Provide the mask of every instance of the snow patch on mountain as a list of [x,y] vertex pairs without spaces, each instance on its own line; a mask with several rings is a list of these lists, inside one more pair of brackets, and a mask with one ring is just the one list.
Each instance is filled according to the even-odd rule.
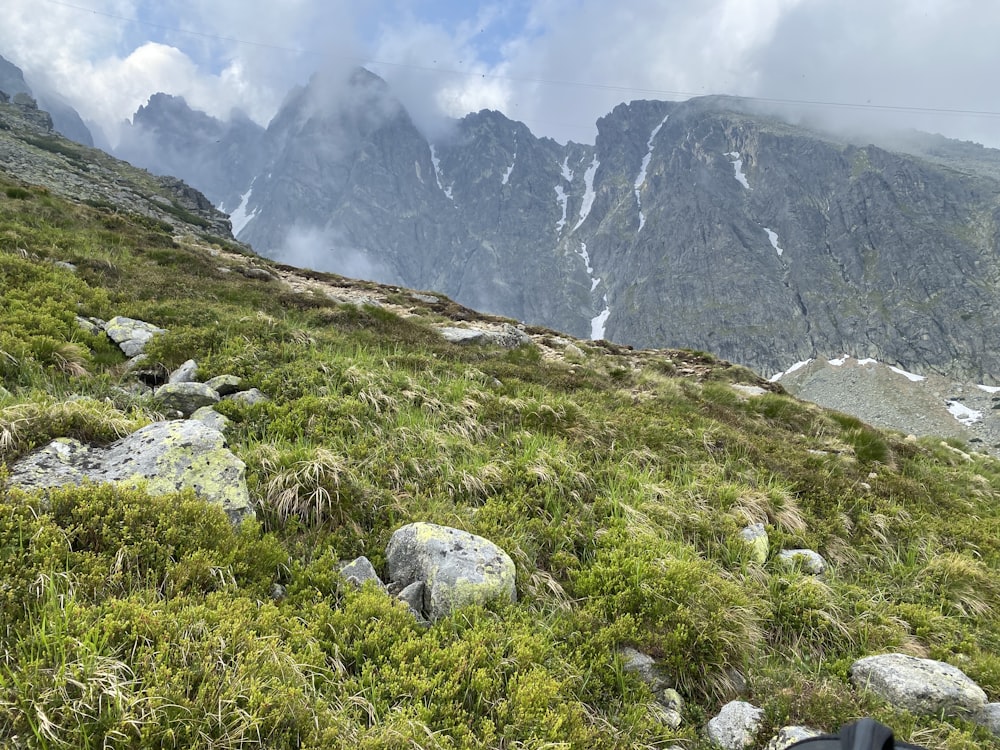
[[783,249],[779,245],[777,233],[767,227],[762,227],[767,234],[770,242],[772,246],[776,251],[779,257],[784,253]]
[[982,384],[976,384],[976,387],[985,392],[990,394],[994,394],[1000,392],[1000,387],[996,386],[990,386]]
[[556,229],[557,233],[561,233],[567,222],[567,209],[568,195],[560,184],[554,187],[557,196],[557,200],[561,207],[561,217],[556,224]]
[[235,238],[257,214],[259,209],[255,208],[249,215],[246,211],[256,177],[251,183],[246,192],[241,195],[241,201],[237,208],[230,214],[230,219],[232,227],[232,234]]
[[604,310],[591,320],[591,339],[597,341],[605,338],[605,330],[606,323],[611,313],[606,293],[603,297],[603,302],[605,306]]
[[442,182],[441,177],[442,174],[440,166],[440,160],[436,153],[435,145],[430,144],[430,150],[431,160],[434,168],[437,185],[452,202],[454,200],[451,186],[445,187]]
[[600,165],[597,155],[595,154],[592,163],[585,171],[584,175],[585,191],[579,214],[579,220],[572,230],[574,231],[581,226],[588,216],[592,208],[596,195],[594,188],[594,180],[596,172]]
[[981,411],[972,409],[955,400],[947,401],[948,412],[964,425],[969,426],[982,420],[983,415]]
[[564,180],[571,183],[574,177],[574,171],[569,167],[568,160],[569,158],[567,154],[562,163],[561,168],[561,173]]
[[919,382],[927,379],[923,376],[912,373],[893,366],[889,366],[889,369],[893,372],[902,375],[912,382]]
[[515,137],[514,146],[514,152],[510,166],[506,170],[502,178],[502,185],[507,185],[511,174],[513,170],[517,160],[517,142]]
[[580,247],[576,252],[584,262],[586,271],[591,280],[591,291],[593,292],[601,282],[601,277],[594,277],[594,269],[591,265],[590,257],[587,248],[586,243],[581,241],[580,243]]
[[736,151],[732,151],[725,154],[731,158],[731,162],[734,168],[735,178],[742,186],[748,190],[752,189],[742,168],[743,162],[740,153]]
[[639,174],[637,176],[634,185],[634,192],[637,202],[639,217],[639,226],[637,231],[641,231],[645,222],[645,217],[642,210],[641,199],[641,189],[646,180],[648,167],[651,160],[654,148],[654,140],[669,117],[667,114],[663,119],[653,130],[647,142],[647,152],[642,162]]
[[[812,358],[800,361],[795,363],[790,367],[784,371],[772,376],[769,380],[771,382],[776,382],[786,375],[788,375],[810,364],[810,363],[814,361]],[[830,364],[834,364],[832,360]]]

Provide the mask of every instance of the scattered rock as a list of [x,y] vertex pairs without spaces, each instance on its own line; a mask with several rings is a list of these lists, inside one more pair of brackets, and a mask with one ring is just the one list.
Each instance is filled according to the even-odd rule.
[[340,575],[349,583],[357,587],[362,587],[366,581],[375,581],[380,588],[384,589],[385,585],[377,573],[369,559],[367,557],[361,556],[340,566],[339,571]]
[[267,282],[273,282],[278,280],[278,277],[263,268],[245,266],[245,267],[240,268],[240,272],[247,278],[259,280]]
[[564,348],[564,355],[567,360],[573,362],[583,362],[585,359],[585,355],[582,349],[574,343],[570,342]]
[[415,300],[429,304],[436,304],[442,301],[438,297],[431,295],[414,292],[410,296]]
[[225,433],[232,422],[227,417],[217,412],[210,406],[203,406],[194,411],[190,418],[191,419],[200,421],[221,433]]
[[959,669],[947,663],[895,653],[863,658],[855,662],[849,670],[851,682],[858,688],[872,691],[898,709],[926,715],[975,715],[984,710],[987,704],[987,697],[983,690]]
[[248,390],[236,392],[226,396],[226,399],[249,405],[254,405],[269,401],[269,399],[263,392],[256,388],[252,388]]
[[224,374],[212,378],[205,382],[206,385],[216,391],[222,397],[238,392],[242,385],[242,379],[237,376],[228,374]]
[[743,701],[733,701],[723,706],[719,714],[708,722],[707,731],[708,737],[711,742],[725,750],[743,750],[755,743],[764,715],[763,710]]
[[193,415],[199,408],[217,403],[220,399],[218,393],[203,383],[191,382],[181,382],[177,383],[168,383],[156,389],[154,396],[166,408],[178,411],[186,417]]
[[70,438],[58,439],[11,466],[10,481],[12,485],[30,489],[75,485],[85,482],[122,484],[129,487],[143,482],[151,495],[160,495],[191,489],[207,501],[220,504],[235,523],[252,513],[246,484],[244,463],[227,449],[222,434],[199,421],[177,420],[151,424],[105,448],[92,447]]
[[121,316],[116,316],[105,323],[104,329],[108,336],[119,346],[126,356],[133,357],[141,353],[148,342],[155,335],[166,333],[166,330],[143,321]]
[[622,665],[625,671],[634,674],[655,693],[667,688],[671,682],[667,671],[660,667],[652,657],[628,646],[619,648],[619,654],[622,659]]
[[194,359],[189,359],[169,375],[168,382],[172,384],[179,383],[187,383],[195,381],[198,373],[198,366]]
[[392,536],[387,548],[387,573],[392,582],[404,588],[417,581],[424,581],[425,587],[421,615],[433,621],[462,606],[499,599],[507,601],[515,601],[515,569],[511,558],[498,546],[483,538],[460,530],[428,523],[413,523],[398,529]]
[[413,614],[418,621],[426,622],[422,614],[425,608],[424,599],[426,587],[423,581],[415,581],[404,588],[398,593],[396,598],[407,604]]
[[769,539],[764,523],[756,523],[748,526],[741,530],[740,535],[741,539],[750,546],[752,558],[757,562],[763,564],[767,559],[769,548]]
[[56,261],[54,265],[59,268],[67,270],[74,273],[77,271],[77,266],[72,263],[64,261]]
[[744,396],[760,396],[769,393],[766,389],[755,385],[743,384],[732,384],[732,388]]
[[782,550],[779,554],[779,560],[788,567],[801,566],[802,570],[810,574],[816,575],[820,575],[825,572],[828,566],[824,558],[818,553],[812,550],[806,549],[792,549],[788,550]]
[[672,729],[678,729],[683,722],[682,715],[684,703],[683,699],[677,691],[672,688],[667,688],[659,693],[656,714],[659,721]]
[[271,586],[270,593],[271,599],[274,601],[279,602],[286,597],[286,587],[279,583],[275,583]]
[[779,730],[778,734],[773,737],[766,746],[766,750],[785,750],[795,743],[814,737],[820,736],[823,733],[804,726],[795,725],[783,727]]
[[1000,738],[1000,703],[987,703],[974,717],[975,723],[985,727],[996,736]]
[[457,344],[468,344],[495,345],[504,348],[513,349],[523,345],[532,343],[530,336],[522,330],[509,324],[504,324],[500,331],[477,328],[443,327],[438,329],[439,333],[449,342]]
[[77,315],[76,318],[76,322],[80,329],[95,336],[99,335],[104,331],[105,321],[96,318]]

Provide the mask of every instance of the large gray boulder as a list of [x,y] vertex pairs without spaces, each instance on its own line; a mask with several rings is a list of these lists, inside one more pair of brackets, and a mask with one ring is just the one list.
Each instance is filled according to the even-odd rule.
[[166,333],[166,330],[149,323],[143,321],[122,316],[116,316],[105,323],[104,329],[107,335],[119,346],[126,356],[133,357],[142,353],[145,346],[152,337],[159,334]]
[[515,601],[515,568],[512,560],[501,548],[486,539],[460,530],[428,523],[413,523],[399,529],[391,536],[386,555],[388,577],[397,587],[404,588],[417,581],[423,581],[425,585],[421,614],[433,621],[462,606],[496,600]]
[[866,657],[857,661],[849,669],[851,682],[858,688],[872,691],[898,709],[926,715],[975,715],[982,712],[987,703],[987,697],[983,690],[959,669],[947,663],[896,653]]
[[732,701],[723,706],[719,714],[709,721],[707,727],[707,734],[709,739],[713,744],[726,750],[742,750],[754,744],[762,723],[764,714],[763,710],[747,702],[741,701]]
[[220,398],[217,392],[204,383],[192,382],[175,382],[165,384],[156,389],[153,396],[166,408],[178,411],[186,417],[192,416],[198,409],[218,403]]
[[245,464],[226,448],[222,434],[196,420],[179,420],[153,423],[105,448],[92,447],[70,438],[58,439],[14,464],[11,468],[10,483],[25,489],[47,488],[85,483],[112,483],[131,486],[143,483],[150,494],[159,495],[190,489],[207,501],[219,504],[235,523],[252,513],[245,478]]
[[476,328],[442,327],[437,330],[446,341],[457,344],[470,344],[493,345],[510,349],[514,349],[520,346],[533,343],[531,337],[521,329],[509,324],[504,324],[500,330]]

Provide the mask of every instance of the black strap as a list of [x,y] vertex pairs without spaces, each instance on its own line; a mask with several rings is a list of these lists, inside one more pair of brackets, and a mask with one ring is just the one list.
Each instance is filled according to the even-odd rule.
[[895,746],[892,729],[870,718],[864,718],[841,727],[839,734],[841,750],[894,750]]

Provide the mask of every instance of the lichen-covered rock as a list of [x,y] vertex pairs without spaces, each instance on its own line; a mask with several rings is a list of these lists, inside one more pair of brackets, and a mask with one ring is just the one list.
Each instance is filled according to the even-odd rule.
[[165,333],[165,330],[154,325],[143,321],[121,316],[116,316],[105,323],[104,329],[108,336],[119,346],[126,356],[133,357],[141,353],[149,340],[155,335]]
[[237,376],[229,374],[223,374],[205,381],[205,385],[213,389],[222,397],[238,392],[242,384],[242,379]]
[[377,586],[384,589],[385,585],[377,573],[373,565],[367,557],[362,556],[350,561],[342,564],[339,568],[340,575],[349,583],[360,588],[365,582],[370,581],[376,582]]
[[199,421],[178,420],[153,423],[105,448],[92,447],[68,438],[58,439],[11,466],[11,485],[31,489],[55,487],[86,482],[119,484],[130,486],[143,483],[150,494],[159,495],[190,489],[207,501],[219,504],[235,522],[252,513],[246,484],[244,463],[227,449],[222,434]]
[[743,701],[733,701],[723,706],[719,714],[708,722],[707,731],[709,741],[725,750],[742,750],[750,746],[755,742],[761,726],[764,714],[763,710]]
[[405,587],[417,581],[423,581],[425,585],[421,614],[433,621],[462,606],[499,599],[507,601],[515,601],[515,568],[512,560],[501,548],[486,539],[460,530],[428,523],[413,523],[398,529],[392,536],[387,548],[387,574],[394,584]]
[[269,401],[269,397],[257,388],[252,388],[248,390],[236,392],[226,396],[226,400],[231,400],[248,405],[253,405]]
[[804,726],[793,725],[791,726],[782,727],[777,734],[768,743],[765,750],[785,750],[795,743],[814,737],[820,736],[823,733]]
[[749,545],[752,558],[759,563],[763,563],[767,560],[767,556],[769,551],[769,538],[765,527],[763,523],[756,523],[748,526],[741,530],[740,535],[741,539]]
[[191,382],[179,382],[177,383],[168,383],[156,389],[154,396],[165,408],[177,410],[186,417],[193,415],[199,408],[212,405],[219,402],[220,398],[217,392],[203,383]]
[[802,570],[813,575],[820,575],[825,572],[828,566],[824,558],[818,553],[809,549],[790,549],[779,552],[779,560],[788,567],[801,566]]
[[98,335],[103,331],[106,324],[103,320],[92,317],[85,317],[78,315],[76,317],[76,322],[79,328],[84,331],[93,335]]
[[195,381],[198,371],[198,366],[195,360],[189,359],[172,372],[170,374],[168,378],[168,383],[185,383]]
[[232,422],[227,417],[217,412],[210,406],[204,406],[199,408],[191,415],[190,419],[201,421],[208,426],[224,434]]
[[851,681],[856,687],[874,692],[898,709],[926,715],[976,715],[987,705],[987,696],[981,688],[959,669],[947,663],[896,653],[866,657],[857,661],[849,669]]

